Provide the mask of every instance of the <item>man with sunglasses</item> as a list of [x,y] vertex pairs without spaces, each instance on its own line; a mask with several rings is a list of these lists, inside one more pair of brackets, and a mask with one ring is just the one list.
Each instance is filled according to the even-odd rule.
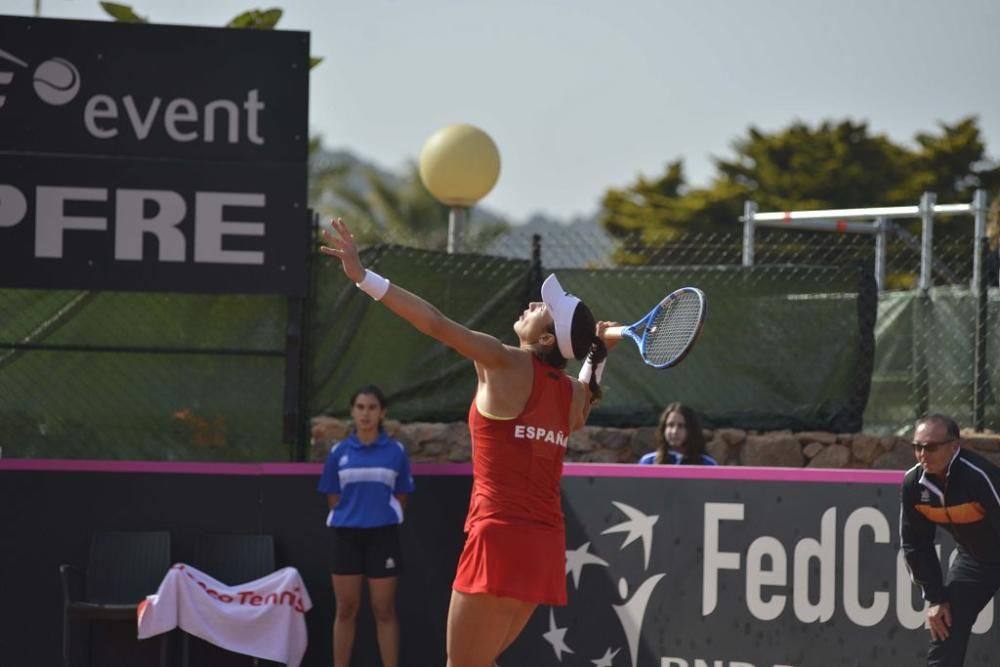
[[[918,464],[908,471],[902,484],[900,527],[901,546],[912,578],[921,588],[928,604],[927,623],[931,638],[926,665],[936,667],[960,667],[963,663],[972,627],[978,615],[1000,587],[1000,469],[981,456],[961,448],[959,427],[952,418],[934,413],[916,422],[913,445]],[[944,581],[934,542],[937,525],[947,530],[955,540],[958,552]]]

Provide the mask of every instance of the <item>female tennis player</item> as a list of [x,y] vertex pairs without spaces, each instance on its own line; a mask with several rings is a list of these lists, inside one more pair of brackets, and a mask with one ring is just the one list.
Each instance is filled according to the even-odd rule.
[[[569,434],[583,426],[594,403],[601,397],[600,379],[609,346],[600,334],[614,322],[597,322],[587,305],[563,290],[553,274],[542,285],[542,302],[532,302],[512,326],[520,344],[514,347],[448,319],[433,305],[362,266],[355,243],[345,222],[337,218],[331,222],[335,235],[324,229],[323,253],[339,258],[347,278],[420,331],[444,343],[474,362],[479,384],[468,414],[473,454],[473,485],[465,528],[467,536],[454,581],[447,626],[448,667],[491,667],[499,655],[516,639],[538,604],[566,605],[565,530],[560,500],[560,479]],[[576,380],[562,371],[569,359],[586,360]]]

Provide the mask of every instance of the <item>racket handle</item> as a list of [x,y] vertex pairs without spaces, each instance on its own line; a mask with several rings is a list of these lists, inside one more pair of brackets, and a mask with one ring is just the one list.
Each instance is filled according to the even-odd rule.
[[627,327],[621,326],[616,327],[609,327],[604,331],[603,338],[607,340],[617,340],[623,338],[624,334],[623,333]]

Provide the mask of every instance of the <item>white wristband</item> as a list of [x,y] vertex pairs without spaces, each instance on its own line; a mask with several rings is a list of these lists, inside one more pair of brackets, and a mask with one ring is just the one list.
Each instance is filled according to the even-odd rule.
[[593,365],[591,356],[588,355],[580,370],[578,377],[578,380],[588,385],[592,376],[596,377],[597,383],[600,384],[602,379],[603,372],[606,364],[606,359],[599,363],[595,369]]
[[366,269],[365,276],[361,282],[356,283],[357,287],[377,301],[381,300],[390,288],[390,281],[382,276],[370,270]]

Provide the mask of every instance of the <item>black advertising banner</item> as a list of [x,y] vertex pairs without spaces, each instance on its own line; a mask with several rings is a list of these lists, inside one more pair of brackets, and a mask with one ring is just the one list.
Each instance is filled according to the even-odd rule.
[[[302,293],[309,220],[301,195],[306,166],[271,163],[146,161],[137,169],[134,161],[67,156],[60,159],[60,170],[53,171],[50,157],[0,155],[0,173],[9,174],[0,185],[0,239],[0,284],[6,287],[108,289],[202,293]],[[11,224],[2,225],[5,213],[11,215]]]
[[0,94],[0,146],[4,151],[142,157],[188,160],[256,160],[283,162],[305,162],[308,148],[308,33],[4,17],[0,17]]
[[310,224],[306,214],[309,33],[186,27],[0,17],[0,287],[18,287],[299,294],[304,288],[303,256]]

